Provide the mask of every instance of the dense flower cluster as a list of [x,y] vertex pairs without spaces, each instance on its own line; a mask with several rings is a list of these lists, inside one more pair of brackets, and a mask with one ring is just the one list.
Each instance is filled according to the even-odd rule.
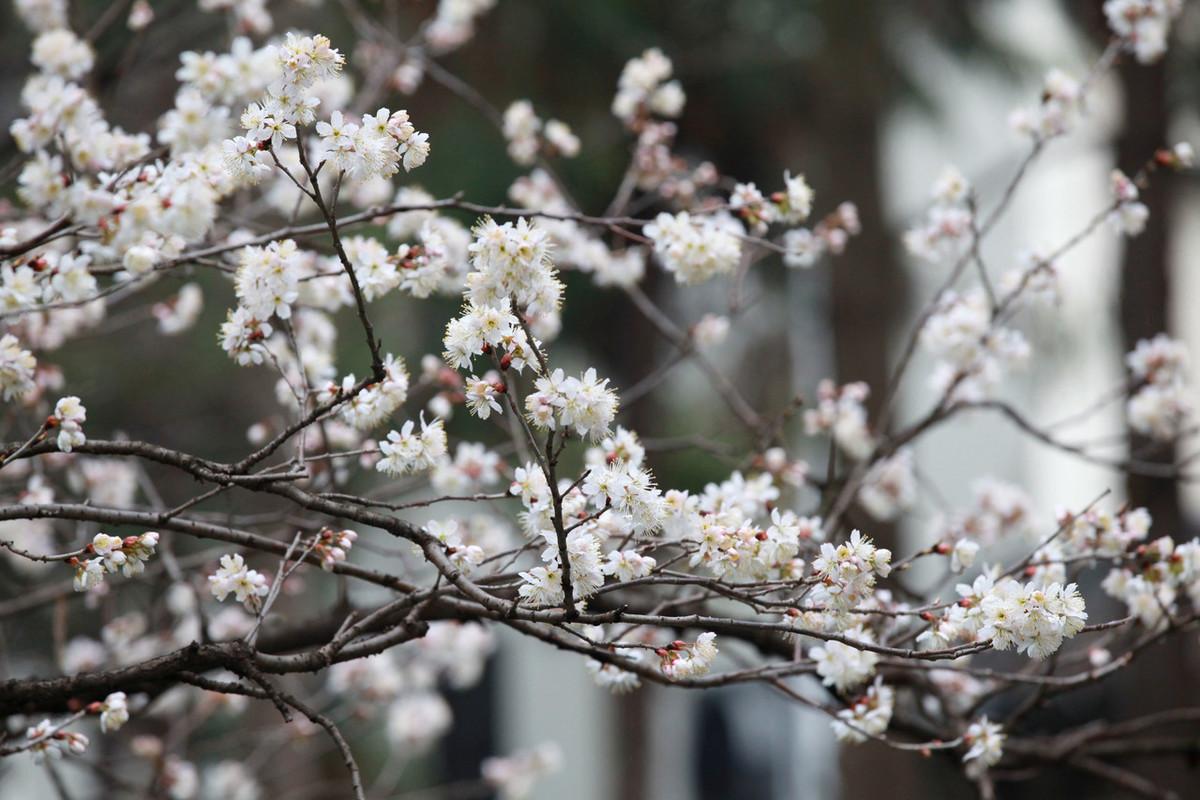
[[544,121],[536,115],[532,103],[527,100],[519,100],[512,103],[505,111],[503,117],[503,133],[509,144],[508,149],[509,155],[516,163],[527,166],[534,163],[540,150],[568,157],[577,156],[580,150],[580,142],[566,123],[555,119]]
[[[879,657],[875,652],[857,648],[839,641],[831,641],[809,650],[809,657],[815,662],[817,674],[821,677],[824,684],[833,687],[840,693],[861,685],[874,674]],[[845,632],[846,637],[860,642],[873,643],[869,632],[860,628],[854,628]]]
[[805,432],[810,436],[820,433],[828,433],[844,453],[854,459],[862,459],[868,456],[874,444],[874,440],[869,430],[867,413],[864,404],[870,390],[867,384],[859,382],[838,386],[831,380],[825,378],[818,386],[816,407],[804,411]]
[[71,452],[73,448],[83,445],[86,441],[86,437],[82,429],[82,424],[86,419],[86,410],[78,397],[68,396],[58,400],[53,413],[47,421],[47,426],[58,431],[56,438],[56,442],[59,449],[64,452]]
[[447,452],[447,439],[443,423],[440,419],[427,423],[422,417],[420,431],[415,433],[415,423],[411,420],[406,421],[399,432],[393,430],[388,433],[387,440],[378,442],[378,448],[383,457],[376,463],[376,470],[393,475],[401,475],[426,471],[433,468]]
[[35,389],[34,377],[37,361],[30,351],[23,349],[15,336],[6,333],[0,339],[0,387],[5,401],[26,396]]
[[61,730],[51,725],[49,719],[44,719],[39,723],[26,731],[26,738],[31,744],[29,749],[33,753],[35,762],[42,763],[46,758],[55,759],[61,758],[65,755],[82,755],[90,744],[87,735],[78,732]]
[[1125,47],[1134,53],[1139,62],[1148,63],[1156,61],[1166,52],[1168,36],[1172,22],[1182,12],[1183,0],[1106,0],[1103,9],[1109,25],[1113,32],[1120,37]]
[[529,750],[519,752],[506,757],[492,757],[485,760],[481,766],[482,777],[493,787],[499,791],[502,800],[518,800],[529,797],[535,786],[540,779],[561,769],[563,758],[560,748],[556,743],[547,742]]
[[713,215],[693,219],[687,211],[674,214],[662,213],[645,229],[664,268],[673,275],[678,283],[691,285],[707,281],[718,275],[729,274],[737,268],[742,255],[741,238],[744,232],[739,224],[729,216]]
[[886,578],[891,572],[891,550],[876,547],[869,538],[854,530],[847,541],[837,545],[827,542],[821,544],[820,554],[812,563],[813,570],[822,581],[820,595],[826,596],[830,604],[837,609],[846,610],[856,608],[870,596],[877,578]]
[[849,707],[838,712],[837,719],[832,722],[833,731],[839,741],[854,743],[866,741],[868,737],[881,736],[887,729],[893,714],[895,691],[877,679],[863,695],[853,702]]
[[987,398],[1003,380],[1009,371],[1026,363],[1030,355],[1030,347],[1024,336],[1016,329],[994,325],[993,310],[985,291],[976,289],[960,294],[950,290],[940,298],[936,310],[927,319],[921,333],[921,342],[937,362],[930,380],[934,390],[965,403]]
[[957,588],[960,600],[917,637],[919,642],[942,646],[958,639],[969,641],[988,641],[997,650],[1013,649],[1040,660],[1057,651],[1065,640],[1073,637],[1083,629],[1087,616],[1084,601],[1075,584],[1049,583],[1037,578],[1024,584],[1010,577],[994,578],[986,572],[977,577],[971,585],[959,584]]
[[208,578],[209,587],[212,594],[218,601],[223,602],[231,592],[237,601],[243,603],[248,610],[257,611],[261,608],[262,600],[268,593],[269,589],[267,577],[255,570],[248,568],[240,554],[223,555],[220,560],[220,566],[215,573]]
[[1171,440],[1178,436],[1192,419],[1193,409],[1187,394],[1185,372],[1188,362],[1187,351],[1181,343],[1161,334],[1152,339],[1139,341],[1134,351],[1127,355],[1126,362],[1136,387],[1126,404],[1126,416],[1131,428],[1144,435],[1160,440]]
[[671,80],[673,69],[672,62],[656,47],[645,51],[642,55],[627,62],[619,78],[617,93],[612,102],[612,113],[629,125],[640,116],[650,114],[671,118],[679,116],[682,112],[686,99],[682,86],[677,80]]
[[1003,747],[1006,738],[1000,725],[989,721],[987,717],[983,716],[968,727],[963,737],[964,741],[969,747],[963,758],[964,762],[975,762],[983,768],[997,764],[1003,756]]
[[1035,140],[1045,140],[1066,134],[1076,123],[1080,115],[1083,92],[1079,81],[1057,68],[1046,73],[1039,105],[1031,108],[1018,109],[1011,114],[1009,122],[1016,132],[1030,136]]
[[657,653],[661,661],[660,665],[663,673],[673,679],[684,679],[703,675],[708,672],[719,651],[715,643],[716,635],[710,631],[700,634],[694,642],[676,641],[664,648],[660,648]]
[[76,591],[87,591],[100,585],[106,575],[121,572],[127,579],[141,574],[150,558],[154,553],[160,538],[158,532],[148,532],[140,535],[123,538],[103,533],[97,533],[85,551],[96,556],[81,560],[73,556],[70,562],[75,570],[74,587]]
[[906,232],[904,239],[905,245],[912,254],[927,260],[936,262],[958,256],[974,234],[975,217],[970,206],[971,188],[965,177],[954,166],[946,166],[935,184],[932,193],[934,202],[923,224]]
[[598,378],[594,368],[590,368],[580,377],[566,377],[561,369],[556,369],[550,375],[536,379],[535,392],[526,397],[526,410],[530,422],[536,429],[573,431],[583,438],[595,441],[607,435],[617,412],[618,402],[616,394],[607,388],[608,380]]

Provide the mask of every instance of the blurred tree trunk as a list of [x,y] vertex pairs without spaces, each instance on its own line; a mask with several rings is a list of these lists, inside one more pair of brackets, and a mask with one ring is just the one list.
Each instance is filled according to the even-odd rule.
[[[881,0],[844,0],[819,6],[827,40],[816,71],[817,87],[814,94],[822,103],[814,112],[814,126],[827,173],[816,185],[837,186],[838,197],[857,204],[863,230],[829,266],[832,274],[831,312],[837,382],[864,380],[872,389],[867,406],[873,419],[877,417],[890,374],[890,341],[905,300],[905,281],[883,213],[881,143],[890,97],[890,60],[885,50],[884,31],[888,14]],[[922,765],[886,747],[843,748],[841,762],[843,798],[874,797],[917,797],[930,785]],[[882,545],[895,548],[895,527],[876,525],[868,532]]]
[[[884,217],[882,143],[886,116],[894,93],[886,76],[894,67],[885,49],[884,34],[889,14],[880,0],[847,0],[822,6],[829,43],[823,50],[823,60],[818,71],[819,86],[814,95],[823,101],[815,117],[816,132],[829,174],[823,184],[838,187],[838,201],[845,199],[857,204],[863,230],[829,266],[832,276],[831,319],[834,342],[834,362],[838,382],[864,381],[872,388],[867,404],[872,419],[878,419],[892,368],[892,342],[908,296],[903,263],[896,257],[895,242]],[[896,531],[893,525],[874,523],[869,533],[882,546],[897,549]]]
[[[1177,200],[1176,177],[1170,170],[1158,170],[1141,194],[1152,213],[1141,235],[1126,239],[1122,257],[1120,313],[1124,353],[1134,348],[1138,341],[1170,330],[1171,271],[1170,256],[1171,213]],[[1117,166],[1131,176],[1156,150],[1168,144],[1171,110],[1168,96],[1170,56],[1153,65],[1125,64],[1118,71],[1126,104],[1136,103],[1136,112],[1125,114],[1125,127],[1117,141]],[[1117,688],[1123,715],[1141,714],[1153,709],[1192,705],[1199,699],[1193,679],[1197,654],[1194,637],[1177,636],[1165,646],[1156,648],[1133,669],[1125,671]],[[1127,500],[1132,507],[1146,506],[1153,518],[1152,538],[1169,534],[1178,542],[1187,541],[1193,534],[1182,510],[1177,481],[1130,475],[1126,479]],[[1177,761],[1139,765],[1163,785],[1178,789],[1195,783],[1195,771]],[[1130,454],[1170,464],[1176,459],[1176,447],[1163,447],[1129,431]]]
[[887,16],[875,0],[849,0],[827,5],[827,31],[832,43],[825,49],[824,84],[816,94],[823,102],[815,117],[823,155],[833,178],[825,185],[836,185],[842,197],[857,204],[862,223],[862,233],[851,241],[845,253],[832,263],[832,318],[838,382],[865,380],[873,390],[867,404],[873,418],[878,412],[889,377],[892,334],[906,298],[905,276],[884,218],[882,191],[881,139],[889,94],[886,76],[889,66],[882,39],[880,16]]
[[[1172,173],[1162,169],[1153,176],[1150,186],[1142,190],[1142,199],[1152,211],[1143,234],[1126,240],[1122,259],[1120,318],[1125,352],[1132,350],[1138,341],[1169,330],[1170,269],[1169,258],[1169,215],[1174,197]],[[1136,98],[1138,113],[1126,115],[1126,125],[1117,142],[1117,165],[1130,175],[1159,148],[1168,143],[1168,117],[1166,59],[1152,66],[1129,64],[1118,71],[1126,100]],[[1126,482],[1131,504],[1147,507],[1152,515],[1156,529],[1163,533],[1182,533],[1183,520],[1176,483],[1172,481],[1131,475]],[[1174,459],[1175,448],[1154,448],[1150,441],[1130,432],[1130,450],[1135,453],[1149,450],[1154,458],[1168,463]]]

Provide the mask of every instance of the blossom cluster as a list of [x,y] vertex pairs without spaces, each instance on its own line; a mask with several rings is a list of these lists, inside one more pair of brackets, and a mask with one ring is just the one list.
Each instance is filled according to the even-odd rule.
[[82,428],[82,423],[86,421],[86,409],[82,404],[79,398],[75,396],[62,397],[57,401],[53,413],[47,420],[47,427],[57,430],[56,441],[58,447],[61,451],[70,453],[75,447],[83,445],[87,440]]
[[843,611],[856,608],[871,595],[877,578],[885,578],[890,574],[892,553],[888,549],[876,547],[869,537],[864,536],[856,529],[845,542],[836,545],[829,542],[822,543],[819,556],[812,562],[813,571],[821,580],[819,595],[827,598],[832,607]]
[[694,219],[689,212],[683,211],[673,215],[665,212],[659,214],[653,223],[644,227],[645,236],[649,237],[664,268],[673,275],[678,283],[692,285],[707,281],[717,275],[733,273],[741,260],[743,230],[740,224],[727,214],[714,214]]
[[221,557],[220,566],[215,573],[208,577],[209,588],[213,596],[220,602],[224,602],[230,593],[251,612],[256,612],[261,608],[262,600],[269,592],[268,580],[266,576],[253,569],[248,568],[240,554],[228,554]]
[[594,368],[590,368],[579,377],[566,377],[562,369],[556,369],[549,375],[536,379],[535,391],[527,396],[525,405],[529,421],[536,429],[569,431],[574,430],[580,437],[595,441],[607,436],[617,412],[618,404],[617,394],[607,387],[608,379],[599,379]]
[[930,382],[934,391],[945,394],[955,401],[970,402],[986,399],[1000,384],[1008,372],[1026,363],[1030,355],[1030,346],[1019,330],[994,324],[992,307],[984,290],[974,289],[963,293],[948,291],[942,295],[933,313],[929,315],[921,331],[921,343],[937,361]]
[[995,578],[986,572],[977,576],[972,584],[960,584],[956,587],[961,599],[918,636],[918,642],[943,646],[959,638],[969,641],[987,641],[997,650],[1014,649],[1040,661],[1057,651],[1065,639],[1072,638],[1082,630],[1087,619],[1084,601],[1075,584],[1047,583],[1036,578],[1024,584],[1010,577]]
[[1109,224],[1117,231],[1131,237],[1137,236],[1143,231],[1150,212],[1147,206],[1139,200],[1139,190],[1135,182],[1120,170],[1114,170],[1110,176],[1115,200],[1115,207],[1109,215]]
[[377,176],[390,179],[402,167],[407,172],[424,164],[430,152],[429,135],[415,129],[406,110],[391,111],[381,107],[374,115],[364,114],[360,125],[346,120],[341,111],[334,111],[328,122],[318,122],[315,127],[323,149],[321,157],[334,168],[360,180]]
[[336,530],[324,528],[317,535],[312,546],[312,551],[320,560],[322,569],[332,571],[336,565],[345,560],[358,536],[353,530]]
[[464,574],[468,575],[480,564],[484,561],[486,554],[484,548],[479,545],[465,541],[458,520],[451,519],[446,521],[431,521],[424,526],[424,531],[444,546],[454,566]]
[[754,234],[761,235],[766,233],[769,225],[778,222],[797,224],[804,221],[812,211],[813,191],[802,175],[791,176],[790,172],[784,172],[785,191],[773,193],[769,199],[765,198],[754,183],[737,184],[731,194],[729,204],[734,213],[740,217]]
[[62,730],[52,725],[49,719],[44,719],[39,723],[26,729],[26,739],[31,742],[30,751],[34,757],[36,763],[41,763],[47,758],[58,759],[66,755],[80,755],[87,751],[89,740],[85,734],[79,732]]
[[503,114],[503,134],[508,141],[508,153],[516,163],[526,166],[533,164],[539,152],[543,150],[566,157],[574,157],[580,152],[580,141],[567,124],[557,119],[545,121],[538,117],[531,102],[527,100],[519,100],[512,103]]
[[827,254],[838,255],[844,251],[851,237],[861,232],[861,224],[856,205],[850,202],[842,202],[833,211],[822,218],[813,228],[797,227],[786,231],[782,237],[783,261],[788,268],[809,268],[814,266],[821,257]]
[[612,103],[612,113],[628,125],[640,117],[651,114],[671,118],[678,117],[682,112],[686,97],[679,81],[671,79],[673,68],[672,61],[656,48],[652,48],[626,63],[619,78],[617,92]]
[[1126,48],[1134,53],[1139,62],[1144,64],[1156,61],[1166,52],[1168,35],[1173,21],[1182,12],[1183,0],[1106,0],[1103,9],[1110,28],[1119,37]]
[[865,693],[851,703],[849,707],[838,712],[837,719],[832,722],[832,729],[839,741],[854,743],[866,741],[868,737],[879,736],[885,734],[892,717],[895,700],[895,693],[893,689],[885,685],[877,678]]
[[673,679],[685,679],[704,675],[708,672],[719,651],[715,643],[716,635],[711,632],[700,633],[695,641],[690,643],[678,640],[656,651],[660,659],[660,667],[663,673]]
[[[822,683],[833,687],[840,693],[861,685],[874,674],[879,657],[875,652],[858,648],[840,641],[831,640],[809,650],[809,657],[815,662],[817,674],[822,678]],[[845,637],[855,641],[873,644],[873,638],[870,631],[856,626],[844,632]]]
[[442,420],[438,419],[428,424],[422,416],[420,432],[416,432],[414,421],[407,420],[400,431],[389,431],[386,441],[381,440],[377,445],[382,457],[375,465],[378,471],[397,476],[430,470],[447,454],[447,438]]
[[970,206],[971,188],[966,178],[954,166],[946,166],[935,184],[932,192],[934,202],[922,224],[908,231],[904,237],[905,246],[914,255],[932,262],[937,262],[958,256],[974,234],[974,214]]
[[6,333],[0,339],[0,390],[5,401],[25,397],[35,390],[35,372],[37,361],[30,351],[22,348],[17,338],[11,334]]
[[1171,440],[1177,437],[1192,419],[1193,409],[1187,393],[1185,373],[1188,362],[1188,354],[1183,344],[1162,333],[1152,339],[1138,341],[1134,350],[1125,359],[1136,387],[1126,403],[1126,417],[1131,428],[1139,433],[1158,440]]
[[402,359],[387,354],[383,360],[384,380],[368,383],[357,390],[358,382],[354,374],[345,375],[340,383],[331,382],[325,385],[317,394],[318,401],[325,404],[339,403],[338,414],[346,424],[357,430],[364,431],[378,427],[390,418],[407,399],[410,381],[406,366]]
[[1200,608],[1200,538],[1177,544],[1169,537],[1164,536],[1134,548],[1134,557],[1121,566],[1114,566],[1101,584],[1105,593],[1125,603],[1130,614],[1136,616],[1142,625],[1152,630],[1160,630],[1170,622],[1173,614],[1177,613],[1180,596],[1186,597],[1193,608]]
[[223,146],[225,167],[234,179],[246,183],[256,183],[273,169],[266,151],[268,146],[280,147],[284,141],[297,138],[297,125],[307,125],[313,122],[320,99],[310,92],[314,83],[334,77],[342,68],[346,60],[325,36],[301,36],[289,32],[285,41],[273,53],[279,81],[270,85],[264,98],[247,106],[241,117],[241,125],[248,135],[225,140]]
[[518,800],[529,797],[538,781],[547,775],[561,770],[563,758],[561,750],[555,742],[546,742],[528,750],[521,751],[505,757],[490,757],[481,764],[481,772],[485,781],[499,791],[502,800]]
[[83,559],[72,557],[69,563],[75,568],[74,587],[76,591],[86,591],[100,585],[107,574],[114,574],[119,571],[127,578],[135,576],[143,572],[159,541],[159,533],[149,532],[136,536],[120,537],[98,532],[85,551],[96,556]]
[[867,457],[874,445],[874,438],[869,430],[867,413],[864,403],[869,394],[869,386],[863,382],[855,382],[838,387],[831,379],[823,379],[818,386],[817,404],[803,413],[805,432],[810,436],[827,432],[843,452],[850,457],[859,460]]
[[1078,81],[1060,69],[1049,70],[1044,79],[1040,102],[1037,106],[1015,110],[1010,116],[1009,122],[1012,128],[1019,133],[1030,136],[1036,141],[1046,140],[1066,134],[1076,123],[1080,115],[1083,91]]

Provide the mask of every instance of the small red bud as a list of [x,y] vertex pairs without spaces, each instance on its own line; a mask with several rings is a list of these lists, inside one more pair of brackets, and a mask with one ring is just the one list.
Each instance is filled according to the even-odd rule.
[[933,613],[928,611],[924,611],[920,613],[920,618],[925,621],[930,622],[934,621],[935,617]]
[[492,351],[492,346],[488,343],[485,342],[481,349],[482,354],[486,355],[490,355]]
[[795,618],[800,616],[801,612],[795,608],[788,608],[786,612],[788,616]]
[[680,650],[687,649],[688,646],[687,643],[681,640],[674,640],[670,645],[670,649]]
[[501,358],[499,364],[501,370],[508,370],[511,365],[513,359],[511,353],[505,353]]
[[1027,577],[1034,577],[1037,573],[1037,567],[1030,565],[1025,568],[1024,573]]
[[507,393],[507,388],[506,384],[502,381],[497,381],[492,384],[492,388],[499,394],[503,394]]
[[939,542],[935,547],[935,552],[941,555],[946,555],[951,551],[951,547],[949,543],[945,542]]
[[754,537],[759,541],[767,541],[769,537],[765,531],[758,531]]
[[97,714],[103,712],[103,702],[95,701],[87,705],[87,712],[93,714]]

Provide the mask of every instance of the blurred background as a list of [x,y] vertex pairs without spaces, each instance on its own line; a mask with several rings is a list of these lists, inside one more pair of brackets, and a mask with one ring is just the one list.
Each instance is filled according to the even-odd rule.
[[[808,176],[821,215],[845,199],[857,204],[864,228],[844,255],[813,270],[789,270],[770,258],[753,273],[755,305],[714,354],[758,409],[780,409],[796,392],[811,397],[823,376],[883,387],[914,318],[949,268],[914,262],[904,251],[900,235],[923,215],[932,182],[947,162],[959,166],[990,209],[1028,148],[1007,126],[1009,111],[1036,100],[1045,70],[1056,65],[1080,77],[1102,49],[1106,35],[1099,0],[604,0],[574,3],[503,0],[479,21],[474,41],[439,60],[501,109],[520,97],[575,128],[584,153],[559,170],[584,211],[603,212],[621,179],[632,143],[608,108],[623,63],[652,46],[670,56],[687,95],[676,146],[688,158],[712,160],[725,175],[775,188],[785,168]],[[502,635],[501,647],[480,687],[450,694],[457,725],[438,751],[408,771],[406,790],[473,778],[483,757],[552,739],[562,745],[566,769],[539,786],[537,798],[793,798],[974,796],[952,765],[866,745],[840,753],[824,718],[808,714],[753,686],[695,694],[650,687],[617,699],[594,685],[577,659]],[[1200,352],[1200,232],[1197,185],[1185,176],[1162,174],[1144,198],[1153,212],[1145,234],[1127,242],[1103,229],[1060,263],[1065,295],[1058,314],[1025,326],[1039,357],[1007,394],[1034,419],[1060,419],[1123,380],[1123,355],[1137,340],[1167,329]],[[244,452],[248,426],[277,412],[267,375],[233,368],[211,338],[224,314],[215,291],[193,335],[167,340],[136,326],[79,342],[58,355],[72,391],[87,399],[90,433],[162,441],[220,459]],[[1184,139],[1200,143],[1200,14],[1193,3],[1177,23],[1168,57],[1154,66],[1123,64],[1096,89],[1079,132],[1050,146],[985,248],[989,263],[1007,270],[1025,247],[1056,245],[1081,227],[1108,199],[1108,172],[1117,164],[1131,173],[1156,147]],[[927,544],[939,510],[967,505],[974,480],[989,474],[1027,489],[1044,525],[1058,506],[1082,507],[1104,488],[1152,512],[1158,532],[1190,539],[1200,507],[1200,494],[1165,482],[1137,482],[1038,447],[995,418],[972,414],[932,434],[917,447],[921,503],[900,525],[867,531],[902,554]],[[114,24],[99,41],[94,89],[114,124],[147,132],[172,102],[179,51],[227,48],[228,20],[182,0],[152,4],[159,21],[143,36]],[[428,79],[408,98],[391,91],[380,104],[408,108],[419,129],[430,133],[434,154],[413,178],[438,198],[460,191],[477,203],[503,203],[513,180],[525,172],[507,158],[504,141],[478,110]],[[570,275],[556,357],[593,364],[619,388],[631,386],[671,354],[622,293]],[[1196,698],[1197,642],[1178,642],[1155,652],[1106,687],[1082,693],[1032,719],[1046,730]],[[733,445],[745,444],[698,370],[683,364],[660,390],[626,411],[621,421],[647,438],[697,433]],[[415,366],[423,352],[439,352],[441,328],[458,306],[451,298],[418,303],[398,296],[374,311],[385,340]],[[270,3],[278,32],[294,27],[327,34],[359,75],[371,56],[349,49],[356,36],[341,4]],[[6,5],[0,13],[0,124],[18,117],[30,39]],[[652,267],[645,288],[684,325],[725,309],[725,288],[713,285],[680,293]],[[650,458],[661,485],[696,490],[730,470],[721,460],[692,451]],[[3,624],[9,674],[28,674],[45,648],[50,611]],[[1066,773],[1004,787],[1002,797],[1107,796]],[[354,5],[409,32],[435,11],[433,1],[363,2]],[[1119,404],[1074,432],[1082,438],[1115,437],[1115,455],[1126,445]],[[926,409],[928,365],[918,361],[901,397],[902,420]],[[387,750],[362,733],[353,737],[367,771],[379,770]],[[0,563],[0,600],[21,596],[29,578]],[[101,17],[109,3],[75,0],[76,31]],[[822,465],[824,449],[806,444],[797,424],[790,450]],[[343,373],[364,366],[355,335],[346,334]],[[0,775],[0,795],[21,795],[20,776]],[[0,139],[0,165],[17,155],[10,139]],[[1119,610],[1095,606],[1097,619]]]

